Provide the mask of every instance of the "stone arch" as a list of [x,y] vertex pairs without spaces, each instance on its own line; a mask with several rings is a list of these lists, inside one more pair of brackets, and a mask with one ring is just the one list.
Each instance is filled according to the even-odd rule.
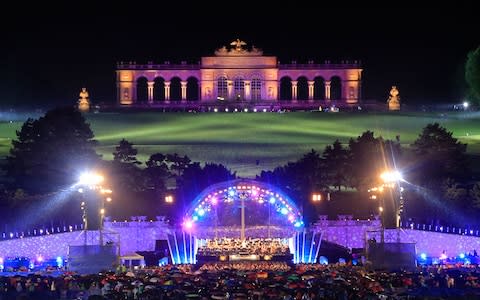
[[308,100],[308,79],[304,76],[300,76],[297,80],[297,99],[300,100]]
[[314,78],[314,100],[324,100],[325,98],[325,81],[323,77],[319,76],[318,76]]
[[[191,228],[198,226],[211,224],[213,215],[215,210],[229,211],[243,200],[246,208],[250,208],[251,213],[264,209],[271,211],[272,215],[276,215],[278,220],[284,224],[296,228],[301,228],[304,226],[303,217],[300,211],[294,201],[279,189],[271,185],[261,182],[253,180],[240,179],[218,183],[207,188],[198,195],[187,210],[184,217],[184,226]],[[223,219],[228,222],[239,222],[239,220]],[[266,222],[263,218],[262,220],[254,220],[257,222]]]
[[181,101],[181,79],[178,77],[172,77],[170,81],[170,99],[173,101]]
[[286,76],[285,76],[280,79],[280,100],[292,100],[292,81],[290,77]]
[[140,76],[142,77],[137,78],[136,83],[136,96],[137,102],[142,103],[146,103],[148,100],[148,79],[144,76]]
[[195,101],[199,100],[199,85],[198,80],[197,78],[192,76],[187,79],[187,87],[186,96],[187,100],[191,101]]
[[333,76],[331,79],[331,86],[330,88],[331,100],[341,100],[342,96],[342,82],[340,77],[338,76]]
[[153,100],[156,101],[164,101],[165,99],[165,81],[163,77],[156,77],[154,80]]

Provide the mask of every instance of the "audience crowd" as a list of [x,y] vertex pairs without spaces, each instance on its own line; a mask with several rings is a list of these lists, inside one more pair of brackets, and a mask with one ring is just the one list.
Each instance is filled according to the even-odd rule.
[[154,299],[289,299],[294,300],[343,299],[480,299],[480,268],[475,265],[423,266],[412,272],[388,272],[370,271],[363,266],[355,266],[347,264],[325,265],[316,264],[310,265],[288,265],[282,262],[240,262],[238,263],[210,263],[197,269],[194,265],[169,266],[128,271],[109,272],[91,275],[78,275],[66,272],[60,276],[54,277],[48,274],[29,274],[9,276],[0,276],[0,300],[33,299],[37,300],[48,299],[135,299],[141,300]]

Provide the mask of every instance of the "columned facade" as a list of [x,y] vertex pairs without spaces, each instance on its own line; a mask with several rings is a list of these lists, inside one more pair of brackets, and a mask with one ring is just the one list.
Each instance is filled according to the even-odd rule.
[[187,81],[181,81],[181,99],[183,102],[186,101],[187,97]]
[[325,100],[329,100],[331,99],[330,92],[330,86],[331,82],[332,81],[328,80],[326,81],[325,82]]
[[148,102],[151,103],[153,102],[154,83],[154,81],[148,81]]
[[308,100],[311,102],[314,98],[314,82],[316,81],[311,80],[309,81],[308,82]]
[[[307,64],[280,64],[275,56],[265,56],[262,51],[254,47],[249,50],[244,48],[245,43],[238,40],[230,44],[235,47],[229,49],[225,47],[218,49],[213,56],[202,57],[199,64],[171,64],[167,61],[163,64],[153,64],[139,65],[134,62],[124,63],[119,63],[117,69],[117,100],[119,105],[126,106],[140,106],[147,102],[152,107],[170,105],[209,105],[240,105],[244,104],[259,105],[276,105],[292,103],[297,106],[314,106],[329,105],[333,100],[336,105],[348,105],[360,103],[361,74],[362,70],[358,61],[335,64],[328,61],[318,65],[312,61]],[[146,92],[144,88],[145,84],[138,86],[139,79],[146,80]],[[195,83],[193,93],[191,82]]]
[[166,81],[164,82],[165,86],[165,101],[167,101],[167,103],[170,99],[170,81]]
[[294,80],[292,82],[291,80],[292,88],[292,100],[295,101],[297,100],[297,87],[298,81]]

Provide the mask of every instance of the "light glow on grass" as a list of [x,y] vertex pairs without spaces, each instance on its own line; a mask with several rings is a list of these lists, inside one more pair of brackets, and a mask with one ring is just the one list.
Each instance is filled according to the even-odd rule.
[[[146,161],[150,155],[157,152],[166,153],[176,153],[189,156],[193,161],[222,163],[242,177],[253,177],[263,169],[272,169],[287,162],[296,160],[313,148],[320,153],[337,139],[346,145],[349,139],[357,137],[367,130],[373,131],[375,135],[394,140],[398,135],[403,146],[409,146],[418,136],[423,128],[429,123],[437,122],[453,133],[461,142],[468,143],[467,152],[472,153],[480,153],[480,116],[473,113],[457,112],[448,112],[448,118],[438,113],[405,113],[401,112],[391,113],[317,113],[301,112],[280,114],[276,113],[196,113],[164,113],[151,111],[147,112],[110,113],[84,114],[99,143],[96,151],[106,159],[112,159],[112,153],[120,140],[124,137],[139,150],[137,157],[140,161]],[[11,146],[11,139],[16,137],[14,132],[20,129],[24,122],[16,121],[12,123],[0,121],[0,156],[6,156]]]

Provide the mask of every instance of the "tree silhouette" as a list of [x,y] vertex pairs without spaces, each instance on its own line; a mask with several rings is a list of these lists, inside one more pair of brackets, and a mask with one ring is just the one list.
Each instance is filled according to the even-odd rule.
[[[116,147],[113,153],[113,161],[105,163],[109,172],[107,179],[112,186],[114,191],[115,205],[112,204],[112,211],[118,216],[126,216],[139,213],[143,207],[141,193],[146,189],[146,183],[145,176],[143,176],[143,170],[138,166],[141,164],[136,157],[138,151],[134,148],[134,144],[122,139]],[[137,201],[132,201],[133,198]]]
[[119,143],[119,145],[115,147],[115,151],[113,154],[114,158],[114,162],[128,164],[136,165],[140,165],[142,163],[137,160],[136,155],[138,154],[138,150],[134,148],[133,149],[133,144],[124,139],[122,139]]
[[449,178],[460,181],[470,178],[470,173],[466,151],[467,145],[460,142],[452,136],[452,132],[449,132],[437,123],[427,125],[417,139],[410,147],[415,155],[413,159],[412,173],[412,177],[415,183],[429,188],[436,189],[443,180]]
[[81,113],[73,107],[64,107],[51,110],[37,120],[28,119],[17,133],[17,139],[12,141],[12,146],[5,167],[8,176],[11,180],[11,187],[24,189],[29,193],[42,193],[55,191],[75,183],[78,179],[79,174],[82,170],[91,168],[98,164],[100,156],[96,154],[94,147],[96,143],[93,132]]
[[346,171],[347,173],[348,152],[337,139],[332,145],[327,145],[323,153],[322,169],[323,169],[325,176],[325,184],[333,186],[339,189],[340,191],[341,187],[347,185]]
[[467,58],[465,65],[465,78],[468,85],[469,85],[471,97],[480,103],[480,45],[477,49],[472,51],[468,53]]
[[384,171],[396,168],[401,152],[400,146],[398,142],[386,141],[381,137],[375,138],[373,131],[367,131],[355,139],[351,139],[349,143],[349,158],[345,174],[347,175],[350,186],[354,187],[361,191],[365,191],[372,187],[377,186],[379,182],[379,176]]
[[149,159],[146,163],[146,167],[144,171],[146,178],[147,186],[155,191],[155,194],[158,196],[162,194],[166,191],[166,183],[168,179],[171,175],[166,161],[166,156],[160,153],[156,153],[151,155]]

